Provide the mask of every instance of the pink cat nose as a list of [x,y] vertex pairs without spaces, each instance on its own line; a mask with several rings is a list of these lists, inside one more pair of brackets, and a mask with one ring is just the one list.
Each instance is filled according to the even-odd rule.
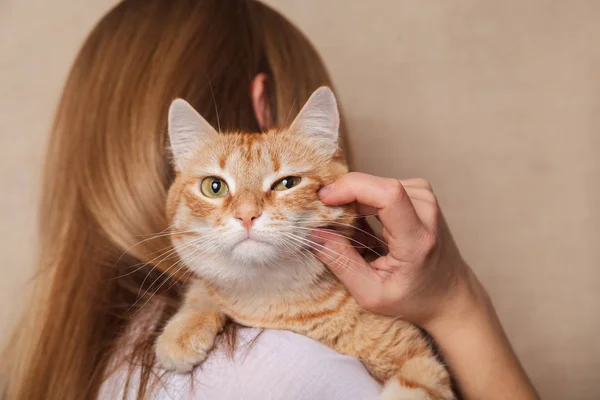
[[255,209],[238,209],[235,213],[235,218],[241,221],[245,229],[249,231],[252,225],[253,221],[261,215],[261,212]]

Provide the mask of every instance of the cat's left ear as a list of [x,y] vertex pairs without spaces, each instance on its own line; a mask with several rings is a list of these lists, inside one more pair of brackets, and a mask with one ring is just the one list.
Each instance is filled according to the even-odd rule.
[[171,104],[168,115],[168,130],[175,167],[180,171],[192,152],[205,141],[215,138],[218,134],[212,126],[188,103],[182,99],[176,99]]
[[312,94],[290,126],[290,130],[312,141],[331,158],[338,148],[338,143],[340,119],[336,99],[331,89],[327,87],[320,87]]

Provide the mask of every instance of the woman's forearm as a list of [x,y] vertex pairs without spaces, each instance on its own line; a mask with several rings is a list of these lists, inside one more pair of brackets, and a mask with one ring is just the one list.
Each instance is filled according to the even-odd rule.
[[450,368],[451,372],[456,380],[460,392],[465,400],[480,399],[492,400],[509,399],[515,400],[526,399],[540,399],[518,360],[503,330],[489,297],[470,269],[464,283],[465,288],[460,288],[443,317],[424,328],[432,335]]

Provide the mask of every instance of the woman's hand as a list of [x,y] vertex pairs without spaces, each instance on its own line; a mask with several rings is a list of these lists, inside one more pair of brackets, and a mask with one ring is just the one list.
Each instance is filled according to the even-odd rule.
[[435,194],[427,181],[420,179],[411,179],[401,181],[352,172],[344,176],[332,185],[323,188],[319,194],[324,203],[332,206],[356,202],[361,215],[377,215],[383,226],[383,237],[390,251],[370,264],[366,262],[349,241],[335,234],[319,230],[315,235],[328,250],[318,252],[320,257],[348,288],[359,304],[373,311],[397,316],[424,327],[451,311],[448,306],[468,287],[468,268],[461,257],[439,207]]
[[397,316],[425,328],[434,339],[448,364],[464,399],[505,399],[522,400],[539,398],[521,366],[505,334],[485,290],[460,255],[430,185],[425,180],[415,179],[400,181],[357,173],[350,173],[320,191],[321,201],[332,206],[357,202],[359,213],[377,215],[383,226],[383,237],[390,251],[371,263],[366,262],[347,239],[328,231],[316,231],[313,236],[322,244],[319,256],[347,287],[359,304],[370,310]]

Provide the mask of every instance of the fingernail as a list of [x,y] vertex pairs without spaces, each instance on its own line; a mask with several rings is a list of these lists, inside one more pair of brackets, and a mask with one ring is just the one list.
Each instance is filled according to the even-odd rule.
[[313,230],[311,231],[310,231],[307,237],[307,239],[315,243],[320,245],[324,245],[325,244],[325,240],[320,236],[317,230]]
[[330,193],[333,188],[334,184],[330,184],[320,189],[318,193],[321,198],[326,196],[329,192]]

